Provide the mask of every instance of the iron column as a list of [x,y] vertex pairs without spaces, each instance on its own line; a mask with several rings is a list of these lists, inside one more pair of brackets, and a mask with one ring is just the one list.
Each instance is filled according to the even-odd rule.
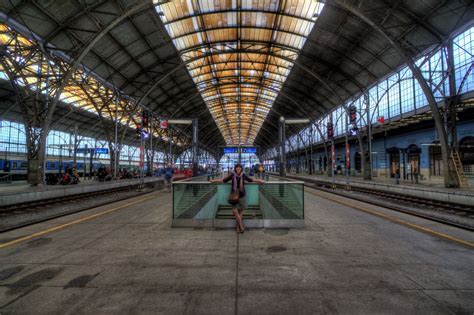
[[279,139],[280,143],[279,166],[279,173],[282,177],[286,176],[285,154],[285,143],[286,139],[285,134],[285,119],[284,117],[280,117],[279,124]]
[[193,167],[193,176],[197,176],[198,170],[198,149],[199,151],[198,144],[198,120],[193,118],[192,123],[192,128],[193,132],[192,137],[192,149],[193,157],[192,155]]

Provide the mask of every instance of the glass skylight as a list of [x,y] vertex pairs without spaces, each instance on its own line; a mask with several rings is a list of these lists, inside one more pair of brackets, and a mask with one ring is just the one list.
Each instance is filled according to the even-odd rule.
[[253,144],[258,133],[288,75],[292,68],[297,57],[323,8],[324,4],[314,0],[173,0],[155,7],[189,71],[227,144]]

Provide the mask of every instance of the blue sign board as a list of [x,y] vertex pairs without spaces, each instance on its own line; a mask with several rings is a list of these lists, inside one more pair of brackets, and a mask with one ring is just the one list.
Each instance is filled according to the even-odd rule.
[[77,148],[76,151],[76,153],[84,154],[85,153],[91,153],[89,152],[93,151],[97,154],[108,154],[108,148],[87,148],[87,151],[86,148]]
[[233,153],[238,153],[238,148],[236,147],[224,147],[224,154]]
[[242,147],[242,153],[257,154],[257,148],[255,147]]
[[95,148],[95,153],[98,154],[108,154],[109,150],[108,152],[108,148]]

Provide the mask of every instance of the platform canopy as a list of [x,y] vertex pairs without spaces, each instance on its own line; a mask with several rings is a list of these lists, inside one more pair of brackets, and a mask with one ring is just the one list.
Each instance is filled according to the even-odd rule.
[[[404,65],[405,61],[385,36],[397,42],[410,58],[432,51],[474,19],[471,2],[462,0],[391,1],[327,0],[175,0],[171,1],[157,0],[37,1],[0,0],[0,22],[15,28],[23,28],[22,35],[40,43],[39,47],[54,51],[56,56],[65,56],[64,71],[76,60],[80,60],[80,69],[115,90],[161,115],[176,118],[199,118],[200,143],[212,149],[227,144],[251,144],[260,146],[262,151],[277,145],[278,117],[318,119],[347,100],[365,91],[373,84]],[[95,114],[84,106],[84,112],[76,110],[68,115],[64,106],[59,105],[61,124],[73,126],[80,120],[90,129],[90,117]],[[22,121],[21,111],[12,105],[16,100],[12,97],[10,103],[0,104],[3,118]],[[289,137],[305,126],[289,126],[287,132]],[[58,72],[55,84],[60,85],[64,73]],[[93,135],[100,136],[101,129],[97,126]],[[183,134],[191,134],[191,130],[184,128]],[[95,89],[88,89],[94,99]]]

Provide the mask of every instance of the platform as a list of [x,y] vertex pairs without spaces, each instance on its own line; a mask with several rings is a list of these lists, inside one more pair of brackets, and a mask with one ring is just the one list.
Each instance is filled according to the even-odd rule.
[[472,269],[472,248],[351,208],[358,207],[395,217],[408,223],[474,243],[474,237],[471,233],[402,214],[398,214],[352,200],[350,207],[325,198],[326,192],[305,193],[306,213],[306,229],[251,229],[240,235],[229,229],[171,229],[171,194],[162,192],[136,198],[67,217],[2,234],[0,238],[0,295],[0,313],[159,313],[228,314],[349,313],[353,314],[410,313],[416,312],[420,314],[472,313],[474,309],[474,273]]
[[[474,190],[472,189],[447,188],[402,182],[399,184],[395,184],[394,180],[392,181],[375,179],[369,181],[365,181],[361,179],[355,179],[349,176],[349,185],[351,186],[365,188],[373,190],[395,193],[413,197],[429,199],[439,201],[445,201],[465,205],[470,205],[474,204]],[[291,173],[287,175],[292,178],[302,180],[309,179],[324,183],[331,185],[333,181],[331,177],[319,175],[312,175]],[[345,177],[341,176],[335,176],[334,181],[335,185],[346,185],[347,181]]]
[[[127,179],[125,180],[117,180],[106,182],[101,182],[90,180],[84,181],[76,185],[54,185],[50,186],[34,187],[23,185],[3,187],[0,188],[0,206],[5,206],[20,203],[36,201],[45,199],[62,197],[91,192],[108,190],[123,187],[138,185],[140,181],[139,179]],[[144,177],[144,184],[153,184],[162,187],[164,184],[164,180],[159,177]]]

